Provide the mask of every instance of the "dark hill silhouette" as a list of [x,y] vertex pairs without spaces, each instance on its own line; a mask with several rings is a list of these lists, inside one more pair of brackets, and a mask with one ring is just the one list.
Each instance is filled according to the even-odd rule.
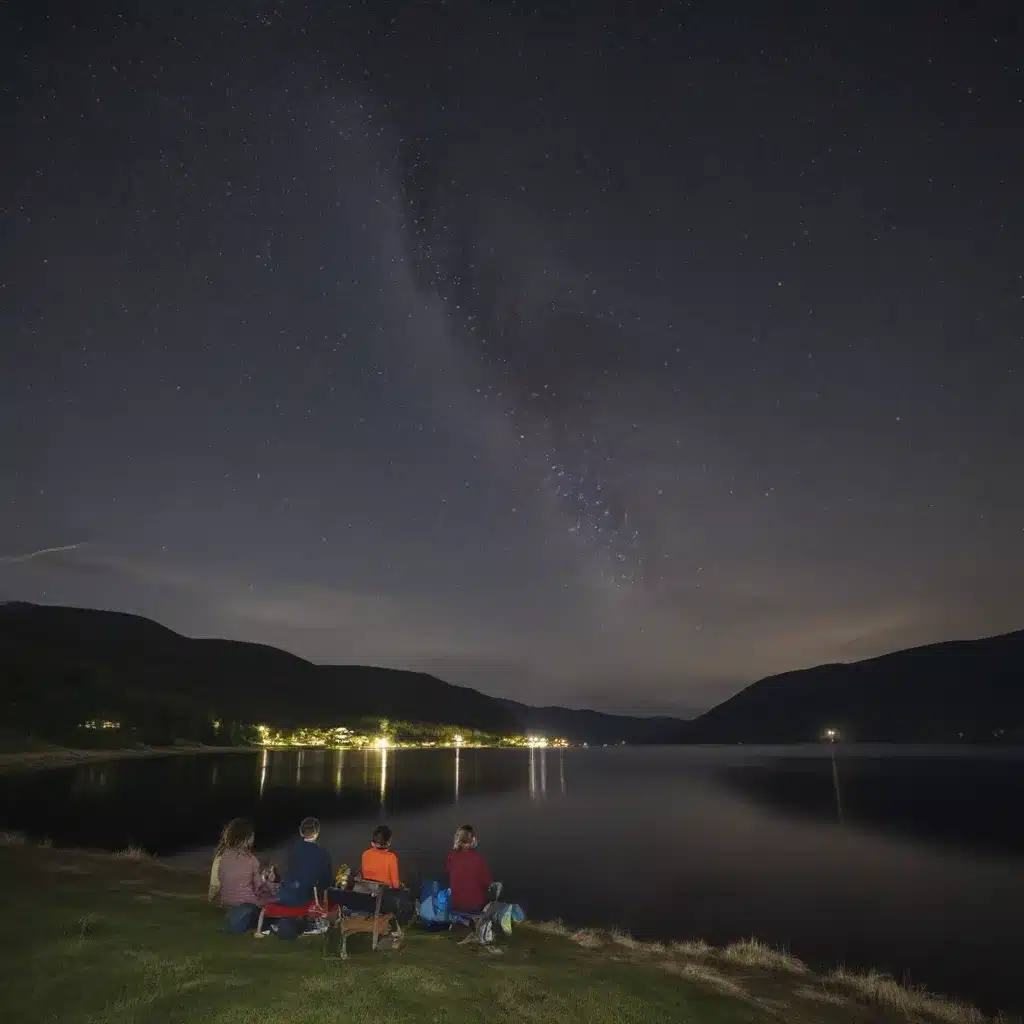
[[901,651],[850,664],[830,664],[762,679],[684,726],[677,737],[691,743],[797,743],[818,740],[826,728],[837,728],[843,741],[876,742],[944,742],[962,740],[1020,739],[1024,732],[1024,631],[989,638],[941,643]]
[[[161,722],[160,731],[191,738],[213,718],[234,722],[266,723],[281,727],[341,725],[372,717],[506,733],[521,733],[539,721],[527,706],[492,698],[468,687],[454,685],[424,673],[372,667],[317,665],[270,646],[226,640],[187,638],[146,618],[118,612],[16,603],[0,605],[0,711],[10,724],[70,728],[94,716]],[[681,722],[614,716],[564,709],[544,709],[544,716],[575,742],[647,742],[677,732]]]
[[644,718],[628,717],[588,710],[578,710],[555,706],[535,707],[500,698],[498,702],[508,709],[528,734],[566,737],[574,741],[607,744],[629,743],[638,744],[676,743],[681,723],[679,719],[657,716]]

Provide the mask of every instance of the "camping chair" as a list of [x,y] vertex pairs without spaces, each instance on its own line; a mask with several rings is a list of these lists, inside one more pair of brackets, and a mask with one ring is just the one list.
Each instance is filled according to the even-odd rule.
[[450,918],[449,931],[458,925],[469,927],[475,931],[486,905],[500,899],[503,888],[502,882],[495,882],[488,889],[485,906],[479,911],[473,912],[450,910]]
[[325,950],[335,938],[335,931],[340,938],[339,959],[348,959],[347,939],[350,934],[369,933],[372,937],[372,948],[375,952],[380,946],[380,938],[389,934],[394,924],[393,939],[396,945],[402,940],[403,934],[388,896],[388,888],[378,882],[356,881],[351,889],[332,888],[325,893],[331,910],[328,916],[328,935],[325,941]]
[[314,890],[314,899],[310,903],[298,906],[286,906],[274,903],[268,904],[261,907],[254,934],[258,938],[266,935],[263,929],[265,917],[272,920],[283,919],[310,918],[317,919],[330,919],[331,909],[325,895],[324,903],[320,902],[316,890]]

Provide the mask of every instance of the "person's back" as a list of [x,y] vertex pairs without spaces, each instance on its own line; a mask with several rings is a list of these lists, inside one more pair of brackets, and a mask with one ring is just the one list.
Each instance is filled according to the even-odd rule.
[[392,834],[389,827],[382,825],[375,828],[371,841],[371,846],[363,853],[361,861],[361,875],[365,881],[374,881],[395,889],[400,888],[399,866],[397,856],[390,848]]
[[220,857],[218,874],[219,878],[219,901],[221,906],[226,907],[261,903],[266,893],[261,892],[261,871],[258,859],[247,849],[226,849]]
[[313,900],[315,890],[321,893],[334,884],[330,852],[318,845],[319,823],[316,818],[305,818],[300,826],[300,840],[294,842],[288,849],[286,866],[276,902],[283,906],[304,906]]
[[485,858],[476,850],[477,840],[474,830],[469,826],[463,826],[456,834],[454,848],[448,855],[446,865],[451,893],[450,904],[452,910],[475,913],[483,909],[488,899],[488,891],[494,882]]

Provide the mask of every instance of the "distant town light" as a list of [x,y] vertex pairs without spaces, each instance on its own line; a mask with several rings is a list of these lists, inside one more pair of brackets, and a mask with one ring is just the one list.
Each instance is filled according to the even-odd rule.
[[465,740],[461,734],[456,734],[454,737],[454,741],[457,746],[461,746]]
[[389,748],[389,741],[388,737],[384,736],[379,736],[375,741],[375,747],[382,750]]
[[839,737],[838,729],[831,727],[824,729],[824,738],[830,742],[835,742]]

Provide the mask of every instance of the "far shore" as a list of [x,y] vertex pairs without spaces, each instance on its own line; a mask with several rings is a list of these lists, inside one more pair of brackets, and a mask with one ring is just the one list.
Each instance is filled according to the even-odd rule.
[[34,771],[115,760],[152,758],[179,755],[250,753],[257,752],[260,748],[248,746],[176,745],[113,749],[80,749],[55,747],[47,749],[0,753],[0,773]]

